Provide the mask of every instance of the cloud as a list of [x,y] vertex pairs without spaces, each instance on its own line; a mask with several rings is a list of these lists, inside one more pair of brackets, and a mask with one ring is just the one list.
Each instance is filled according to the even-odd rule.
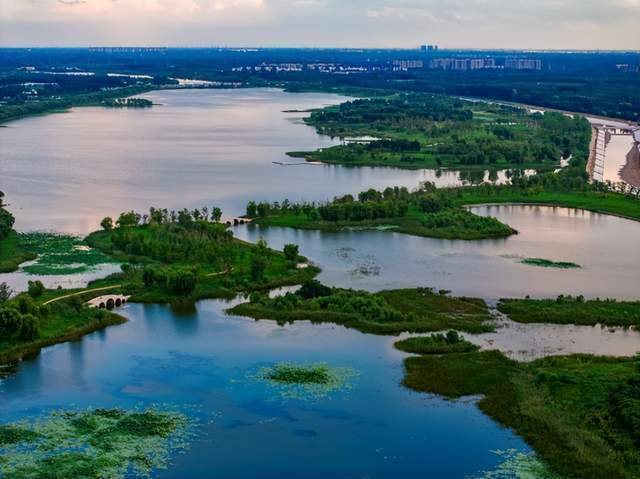
[[0,0],[0,19],[4,27],[0,33],[0,43],[4,45],[62,45],[72,39],[74,44],[217,45],[265,45],[410,47],[427,42],[453,47],[580,48],[640,48],[637,26],[640,22],[640,0],[531,0],[527,2],[511,0],[295,0]]

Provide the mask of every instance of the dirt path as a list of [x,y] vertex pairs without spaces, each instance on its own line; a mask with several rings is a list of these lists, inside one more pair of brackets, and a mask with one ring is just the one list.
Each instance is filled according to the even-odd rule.
[[85,290],[73,293],[58,297],[54,298],[43,303],[43,305],[47,305],[60,300],[75,296],[82,295],[88,293],[102,291],[116,288],[122,286],[119,284],[117,285],[97,288]]

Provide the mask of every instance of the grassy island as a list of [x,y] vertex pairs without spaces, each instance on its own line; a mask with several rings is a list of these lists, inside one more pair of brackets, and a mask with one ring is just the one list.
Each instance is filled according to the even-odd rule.
[[581,150],[587,152],[591,133],[589,123],[582,117],[570,118],[559,113],[530,114],[523,108],[477,101],[470,101],[421,93],[396,93],[382,98],[359,99],[314,111],[305,121],[320,133],[352,140],[345,144],[310,152],[291,152],[290,156],[305,158],[310,161],[356,166],[389,166],[412,169],[425,168],[514,168],[549,169],[559,166],[561,157],[567,158]]
[[141,98],[115,98],[111,99],[105,100],[102,103],[103,106],[117,108],[147,108],[153,106],[153,102],[147,99]]
[[376,229],[427,237],[470,240],[506,237],[516,233],[514,229],[491,217],[478,216],[455,204],[453,196],[444,190],[437,190],[433,184],[424,182],[418,190],[410,192],[405,188],[388,188],[381,192],[371,189],[359,194],[357,199],[351,195],[335,198],[331,202],[319,204],[312,203],[291,204],[287,199],[280,203],[250,202],[247,206],[247,217],[253,218],[256,224],[271,226],[279,226],[330,231],[353,229]]
[[282,323],[304,320],[315,322],[330,322],[339,324],[368,333],[392,335],[407,331],[416,333],[438,331],[451,328],[476,333],[492,331],[493,327],[489,324],[490,315],[485,302],[479,299],[450,297],[445,292],[437,293],[428,288],[392,290],[375,293],[327,287],[313,280],[307,282],[296,292],[273,298],[260,294],[251,295],[250,302],[237,305],[229,310],[230,314],[252,317],[256,319],[272,319]]
[[561,295],[556,299],[502,299],[498,305],[498,309],[514,321],[525,323],[546,323],[592,325],[600,324],[608,326],[640,326],[640,301],[618,301],[614,299],[601,300],[601,299],[586,300],[581,296],[569,296]]
[[437,333],[427,336],[411,337],[397,342],[393,345],[398,349],[405,352],[423,355],[430,354],[461,353],[476,351],[479,347],[465,340],[455,330],[451,330],[444,334]]
[[640,476],[640,363],[637,357],[622,359],[581,355],[545,358],[529,363],[518,363],[508,359],[496,350],[411,357],[405,360],[406,376],[403,384],[413,389],[452,398],[473,395],[482,395],[479,405],[484,412],[522,436],[552,469],[568,477],[578,479],[630,479]]
[[215,207],[210,215],[207,208],[174,212],[152,208],[147,216],[129,212],[121,214],[115,223],[109,217],[102,220],[103,230],[92,233],[86,239],[88,244],[107,255],[124,262],[123,271],[110,279],[112,283],[122,283],[121,290],[132,295],[132,300],[142,302],[171,302],[175,300],[195,300],[216,297],[231,297],[238,292],[262,291],[285,285],[297,284],[316,275],[319,270],[315,266],[298,267],[305,258],[299,255],[297,245],[286,245],[283,253],[269,249],[264,241],[253,244],[236,239],[226,225],[218,222],[221,212]]
[[566,269],[574,269],[581,268],[581,266],[577,264],[572,262],[559,261],[553,261],[548,259],[542,258],[525,258],[521,260],[520,259],[520,263],[528,265],[547,268]]
[[[124,318],[107,311],[88,308],[86,301],[101,294],[123,293],[140,302],[170,302],[191,304],[198,299],[214,297],[232,297],[239,292],[265,291],[279,286],[300,283],[313,277],[320,271],[314,266],[299,267],[305,257],[299,256],[297,245],[287,244],[282,253],[269,249],[264,241],[252,244],[235,239],[226,226],[218,222],[221,214],[218,208],[187,211],[172,212],[152,208],[148,214],[142,215],[132,212],[122,213],[116,222],[107,217],[101,222],[103,229],[88,236],[85,241],[93,250],[73,248],[79,240],[70,237],[39,234],[24,235],[23,242],[42,257],[33,272],[40,274],[78,272],[63,269],[81,257],[83,264],[118,260],[123,263],[121,272],[93,282],[86,288],[71,290],[55,289],[47,290],[39,280],[30,282],[28,291],[15,296],[3,282],[0,287],[0,361],[8,361],[37,353],[42,347],[77,338],[106,326],[123,322]],[[13,217],[2,208],[0,216],[6,223],[2,245],[14,242]],[[17,258],[8,251],[7,256],[17,262]]]

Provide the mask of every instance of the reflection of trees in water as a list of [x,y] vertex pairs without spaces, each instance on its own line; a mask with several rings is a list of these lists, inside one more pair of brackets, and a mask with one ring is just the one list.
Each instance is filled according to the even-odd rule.
[[[485,170],[461,170],[459,173],[459,179],[461,183],[466,184],[480,184],[484,181],[485,175]],[[497,178],[497,172],[496,174],[496,180]]]

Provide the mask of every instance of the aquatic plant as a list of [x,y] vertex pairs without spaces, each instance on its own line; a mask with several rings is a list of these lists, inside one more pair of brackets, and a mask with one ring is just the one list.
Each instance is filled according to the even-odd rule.
[[183,414],[152,409],[127,411],[122,409],[95,409],[82,411],[55,411],[30,421],[26,420],[0,426],[0,475],[5,478],[41,477],[54,478],[80,477],[87,478],[122,478],[132,475],[136,477],[149,477],[152,470],[168,468],[170,453],[187,448],[189,419]]
[[575,263],[569,262],[554,262],[554,261],[542,258],[524,258],[519,262],[523,264],[541,267],[551,268],[566,269],[570,269],[581,268],[581,266]]
[[100,264],[112,263],[113,260],[101,252],[91,248],[79,237],[43,232],[32,232],[19,235],[19,240],[24,249],[38,256],[34,263],[25,266],[21,269],[29,274],[40,275],[60,275],[84,273],[92,270]]
[[428,336],[411,337],[394,343],[394,346],[398,349],[405,352],[417,354],[436,354],[459,353],[469,352],[478,350],[480,348],[466,340],[454,330],[450,330],[446,334],[435,334]]
[[483,471],[476,475],[466,477],[465,479],[562,479],[563,477],[551,471],[548,466],[533,453],[525,453],[512,449],[504,451],[492,451],[496,454],[504,458],[504,461],[491,471]]
[[273,366],[260,368],[256,374],[250,374],[253,378],[266,382],[279,391],[280,395],[287,398],[306,399],[316,399],[325,397],[332,393],[342,390],[346,390],[352,388],[352,380],[357,374],[352,368],[340,367],[331,367],[323,363],[319,363],[308,365],[303,365],[288,363],[279,363]]

